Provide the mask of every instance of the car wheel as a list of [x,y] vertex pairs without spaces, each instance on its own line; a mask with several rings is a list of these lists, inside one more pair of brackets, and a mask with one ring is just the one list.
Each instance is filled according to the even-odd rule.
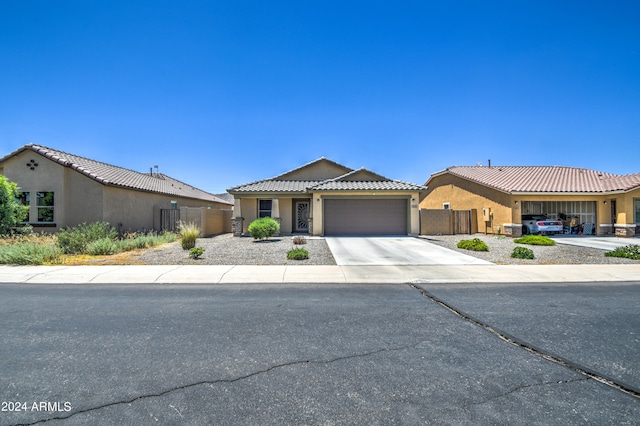
[[529,234],[529,230],[527,226],[525,225],[523,225],[522,228],[522,235],[526,235]]

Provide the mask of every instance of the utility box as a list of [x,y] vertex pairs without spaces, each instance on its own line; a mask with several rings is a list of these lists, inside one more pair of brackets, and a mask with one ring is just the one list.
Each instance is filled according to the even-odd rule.
[[492,219],[491,208],[487,207],[486,207],[482,209],[483,219],[485,222],[489,222],[493,220]]

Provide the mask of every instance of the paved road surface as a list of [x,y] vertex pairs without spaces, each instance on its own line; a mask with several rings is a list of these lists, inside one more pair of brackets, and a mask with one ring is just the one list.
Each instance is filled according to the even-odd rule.
[[[11,285],[0,285],[0,400],[26,403],[27,412],[0,412],[0,425],[29,423],[64,417],[50,424],[394,424],[634,424],[640,417],[640,399],[502,340],[488,330],[458,316],[423,294],[433,295],[527,341],[634,385],[638,384],[637,339],[640,285],[535,286],[525,284],[481,287],[421,285],[423,290],[407,284],[385,285]],[[33,410],[40,402],[50,403],[53,412]]]

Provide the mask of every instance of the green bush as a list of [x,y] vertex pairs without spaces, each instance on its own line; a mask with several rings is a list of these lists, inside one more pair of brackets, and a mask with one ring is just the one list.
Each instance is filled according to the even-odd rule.
[[292,260],[301,260],[308,259],[309,255],[308,251],[304,248],[296,248],[289,250],[287,253],[287,259]]
[[62,229],[57,235],[59,246],[65,254],[77,254],[86,253],[88,245],[96,241],[104,239],[109,239],[113,241],[117,240],[117,231],[106,222],[96,222],[89,224],[84,223],[75,227]]
[[478,238],[475,238],[471,240],[462,240],[458,242],[457,247],[463,249],[475,251],[489,251],[488,245]]
[[44,263],[60,263],[62,252],[60,248],[54,243],[45,244],[36,242],[26,242],[9,245],[4,245],[0,246],[0,264],[28,265],[40,265]]
[[555,245],[555,241],[547,236],[537,235],[527,235],[518,239],[514,239],[514,243],[533,245],[551,246]]
[[527,259],[534,259],[534,253],[531,249],[524,247],[515,247],[511,255],[512,258]]
[[640,260],[640,245],[632,245],[634,244],[621,247],[617,248],[613,251],[605,252],[605,256],[610,257],[616,257],[633,259]]
[[19,195],[19,189],[16,183],[10,181],[4,176],[0,174],[0,235],[8,235],[14,227],[15,227],[22,221],[28,219],[29,206],[24,205],[20,202],[16,201]]
[[279,231],[280,226],[278,222],[272,218],[268,217],[266,217],[255,220],[249,225],[248,230],[251,235],[254,239],[267,239]]
[[193,247],[195,248],[191,248],[189,252],[189,257],[193,259],[197,259],[203,254],[205,250],[203,248],[197,247]]
[[87,245],[86,252],[87,254],[96,256],[103,255],[111,255],[121,251],[118,242],[115,241],[109,238],[104,238],[92,242]]
[[185,250],[189,250],[195,247],[196,240],[200,233],[200,229],[195,223],[191,222],[187,223],[181,222],[179,224],[179,234],[181,242],[182,248]]

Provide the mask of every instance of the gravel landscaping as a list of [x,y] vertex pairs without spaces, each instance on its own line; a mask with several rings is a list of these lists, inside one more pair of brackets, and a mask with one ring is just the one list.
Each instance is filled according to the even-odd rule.
[[[324,238],[307,238],[307,245],[293,245],[291,236],[273,237],[265,241],[255,241],[250,237],[233,237],[230,233],[217,236],[197,239],[197,246],[205,249],[203,256],[196,260],[189,258],[188,251],[182,249],[179,242],[172,243],[140,253],[135,259],[135,263],[155,265],[175,264],[272,265],[336,265],[335,261]],[[429,236],[420,237],[434,244],[498,264],[640,264],[640,261],[620,258],[604,257],[604,250],[557,244],[553,246],[538,246],[515,244],[510,237],[479,235]],[[463,239],[477,238],[482,239],[489,247],[489,252],[476,252],[456,248],[457,243]],[[512,250],[519,245],[534,250],[535,260],[511,259]],[[309,253],[309,260],[288,260],[286,255],[289,250],[296,247],[305,247]]]
[[[480,234],[474,235],[462,235],[428,236],[421,237],[434,244],[498,264],[529,264],[533,265],[540,264],[640,264],[640,260],[636,260],[604,256],[605,250],[566,245],[557,243],[553,246],[543,246],[519,244],[514,243],[512,238],[503,236],[496,236]],[[476,252],[457,248],[456,246],[459,241],[474,238],[478,238],[485,242],[489,248],[489,252]],[[531,260],[511,258],[512,250],[518,246],[526,247],[534,251],[535,258]],[[637,241],[630,241],[629,244],[637,243]]]
[[[196,246],[205,249],[203,256],[196,260],[189,258],[189,250],[183,250],[179,242],[169,244],[143,252],[137,259],[139,263],[156,265],[175,264],[238,265],[335,265],[336,263],[324,239],[310,237],[306,238],[307,243],[302,245],[293,245],[292,236],[272,237],[267,240],[257,241],[250,237],[234,237],[230,234],[223,234],[217,236],[197,239]],[[309,253],[309,259],[301,260],[287,260],[287,252],[293,248],[306,248]]]

